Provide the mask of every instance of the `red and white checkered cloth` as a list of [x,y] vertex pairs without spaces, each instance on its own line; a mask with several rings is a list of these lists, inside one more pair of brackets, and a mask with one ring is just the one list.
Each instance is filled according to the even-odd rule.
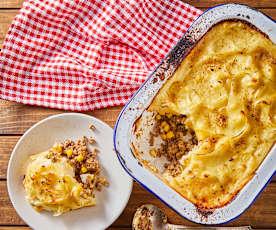
[[117,105],[124,105],[141,84],[183,34],[195,19],[200,15],[201,11],[178,0],[27,0],[13,22],[6,37],[0,56],[0,98],[21,103],[70,110],[84,111]]

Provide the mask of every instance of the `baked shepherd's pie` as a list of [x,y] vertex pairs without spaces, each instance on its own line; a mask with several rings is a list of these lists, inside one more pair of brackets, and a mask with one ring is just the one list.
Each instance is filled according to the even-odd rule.
[[[276,46],[269,38],[249,24],[241,21],[224,21],[212,27],[189,53],[173,75],[167,81],[160,90],[147,110],[153,113],[155,125],[150,135],[149,151],[151,156],[157,159],[163,156],[168,160],[162,173],[162,179],[170,186],[201,209],[208,209],[220,207],[228,203],[243,187],[252,177],[274,144],[276,136]],[[134,151],[137,156],[143,154],[138,152],[139,146],[134,145]],[[158,147],[154,147],[153,142],[158,139],[162,140]],[[134,124],[139,126],[140,119]]]
[[92,145],[95,139],[83,137],[82,139],[75,141],[67,140],[62,143],[58,143],[48,150],[44,152],[31,156],[30,159],[23,182],[26,193],[26,200],[38,211],[42,210],[51,211],[56,216],[68,211],[84,207],[96,205],[95,198],[95,191],[101,191],[102,186],[108,186],[109,184],[107,180],[100,176],[100,164],[97,158],[97,150],[95,147],[91,152],[88,147],[88,143]]

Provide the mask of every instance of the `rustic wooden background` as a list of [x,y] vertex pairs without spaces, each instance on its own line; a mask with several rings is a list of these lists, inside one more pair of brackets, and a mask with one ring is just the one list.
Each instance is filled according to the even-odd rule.
[[[65,111],[28,106],[2,100],[0,100],[0,230],[25,230],[29,229],[16,213],[9,199],[6,186],[6,171],[10,155],[13,148],[20,137],[30,126],[42,119],[54,114],[62,113]],[[255,229],[276,229],[276,177],[265,189],[255,202],[244,214],[234,221],[224,226],[233,226],[250,225]],[[170,221],[175,224],[181,224],[191,226],[196,225],[186,220],[167,207],[155,197],[135,182],[132,194],[126,208],[122,214],[117,220],[108,230],[123,229],[130,229],[133,214],[140,205],[147,203],[152,203],[160,207],[168,216]],[[222,3],[235,2],[243,3],[259,9],[276,20],[276,0],[257,0],[253,1],[245,0],[236,1],[212,0],[186,0],[185,2],[189,3],[203,10]],[[13,18],[18,12],[23,3],[23,0],[0,0],[0,46],[2,46],[3,41]],[[102,109],[86,113],[107,122],[112,128],[113,127],[122,107],[112,107],[114,108]]]

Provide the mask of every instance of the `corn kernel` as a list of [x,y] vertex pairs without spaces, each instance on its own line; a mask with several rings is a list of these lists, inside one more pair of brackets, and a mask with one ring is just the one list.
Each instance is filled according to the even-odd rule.
[[92,182],[95,178],[95,175],[93,174],[90,175],[90,179]]
[[55,145],[54,143],[53,149],[55,152],[62,153],[62,145],[58,143],[56,143]]
[[158,120],[162,119],[161,118],[161,117],[158,113],[156,116],[157,121]]
[[165,115],[169,118],[173,117],[172,116],[172,115],[173,114],[169,113]]
[[169,140],[170,139],[176,136],[174,134],[172,131],[169,131],[166,136]]
[[106,181],[106,179],[102,177],[101,178],[100,176],[99,181],[102,182]]
[[170,127],[167,123],[164,127],[164,131],[167,132],[170,130]]
[[180,165],[180,168],[183,172],[184,169],[182,165]]
[[150,155],[155,158],[157,155],[157,153],[155,149],[151,149],[150,151]]
[[82,174],[83,173],[86,173],[88,171],[86,167],[83,166],[81,169]]
[[70,150],[66,150],[65,153],[68,157],[72,156],[73,152],[72,149],[68,149]]
[[76,156],[78,157],[76,158],[78,162],[80,162],[84,160],[84,159],[83,155],[78,155],[80,156]]
[[161,137],[163,140],[166,140],[167,138],[166,134],[162,134]]
[[168,122],[164,121],[161,123],[161,127],[163,127],[167,125],[167,123]]

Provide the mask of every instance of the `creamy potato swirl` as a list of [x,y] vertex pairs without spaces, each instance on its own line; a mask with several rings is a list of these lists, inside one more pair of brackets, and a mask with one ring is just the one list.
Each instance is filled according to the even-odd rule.
[[194,131],[198,140],[198,145],[186,156],[181,159],[184,168],[181,174],[175,177],[165,172],[163,178],[169,185],[186,198],[201,208],[213,208],[222,206],[228,203],[252,177],[272,147],[276,139],[276,45],[262,33],[242,22],[232,21],[226,21],[216,25],[210,29],[187,56],[173,75],[166,83],[155,98],[148,110],[163,113],[183,114],[187,116],[186,126]]

